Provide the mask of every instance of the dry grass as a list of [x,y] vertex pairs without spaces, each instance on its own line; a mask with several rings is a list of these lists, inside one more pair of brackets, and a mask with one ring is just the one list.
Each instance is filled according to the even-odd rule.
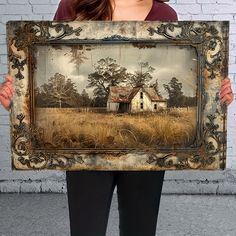
[[113,149],[120,148],[154,148],[158,146],[161,147],[182,147],[192,144],[194,140],[196,132],[196,109],[192,108],[188,110],[186,108],[178,109],[173,109],[162,112],[158,114],[152,113],[128,115],[130,114],[121,115],[110,113],[104,114],[89,112],[79,112],[74,109],[38,108],[36,116],[36,126],[44,129],[43,140],[51,146],[66,148],[109,148]]

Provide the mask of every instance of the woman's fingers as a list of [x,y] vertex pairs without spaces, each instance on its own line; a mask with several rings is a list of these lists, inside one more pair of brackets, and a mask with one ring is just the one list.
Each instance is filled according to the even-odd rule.
[[14,82],[14,78],[8,74],[5,76],[5,82],[15,83]]
[[227,87],[223,89],[221,89],[220,94],[220,98],[224,97],[226,94],[231,94],[232,92],[232,91],[231,87]]
[[224,90],[226,88],[231,88],[231,81],[228,79],[224,79],[222,82],[221,86],[221,90]]
[[231,86],[231,82],[229,78],[227,76],[222,82],[220,90],[220,99],[221,103],[226,103],[224,104],[228,105],[232,102],[234,97]]
[[6,99],[10,99],[9,100],[11,99],[11,94],[8,92],[10,91],[8,91],[3,87],[0,91],[0,95]]
[[12,76],[8,75],[5,76],[5,81],[1,84],[0,85],[0,102],[5,109],[9,110],[10,102],[11,104],[11,99],[15,91],[14,86],[13,88],[14,78]]
[[10,103],[11,101],[10,100],[5,98],[1,93],[0,96],[0,102],[5,109],[9,110]]
[[229,77],[225,77],[222,82],[230,82],[230,78]]
[[15,92],[13,84],[13,77],[9,76],[11,75],[6,75],[5,77],[5,81],[1,84],[0,85],[0,90],[5,89],[3,90],[7,91],[8,94],[9,92],[9,97],[12,97],[14,92]]
[[13,94],[13,87],[11,87],[5,84],[5,85],[1,87],[0,92],[1,93],[5,94],[5,96],[7,96],[10,100],[12,98]]
[[225,77],[222,82],[222,84],[227,83],[231,83],[231,81],[229,77]]
[[234,96],[230,94],[226,94],[225,96],[221,98],[221,103],[226,103],[228,105],[232,102],[234,97],[232,97]]
[[12,98],[13,95],[13,91],[14,89],[11,83],[10,86],[7,82],[4,87],[7,91],[8,93],[9,91],[9,94]]
[[232,103],[233,101],[233,97],[232,96],[228,96],[228,97],[225,103],[228,105]]
[[1,90],[0,93],[0,102],[3,106],[4,108],[8,110],[9,108],[10,103],[11,101],[8,96],[8,94],[4,91]]
[[0,102],[5,109],[9,110],[9,108],[11,101],[11,97],[12,99],[14,88],[13,90],[12,84],[9,83],[9,82],[5,82],[3,83],[5,84],[1,85],[0,90]]
[[222,83],[221,87],[221,91],[227,88],[230,88],[231,90],[231,83],[229,82],[225,83]]

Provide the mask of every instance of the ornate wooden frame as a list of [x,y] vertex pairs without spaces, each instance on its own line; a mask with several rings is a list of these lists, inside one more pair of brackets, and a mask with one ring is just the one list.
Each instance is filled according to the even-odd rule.
[[[224,169],[226,158],[226,108],[221,105],[218,97],[221,81],[228,73],[228,40],[229,22],[191,22],[187,21],[179,22],[91,22],[50,22],[12,21],[7,23],[9,73],[16,78],[15,86],[16,92],[10,114],[11,126],[11,136],[12,168],[24,170],[29,169],[93,170],[152,170],[197,169]],[[198,123],[197,140],[194,146],[175,150],[159,148],[154,150],[134,150],[130,149],[114,150],[92,150],[66,149],[50,150],[37,148],[40,142],[36,137],[38,130],[33,124],[34,116],[34,104],[32,82],[32,46],[36,44],[46,45],[53,44],[75,44],[84,43],[110,43],[155,42],[167,44],[190,45],[196,48],[198,56]]]

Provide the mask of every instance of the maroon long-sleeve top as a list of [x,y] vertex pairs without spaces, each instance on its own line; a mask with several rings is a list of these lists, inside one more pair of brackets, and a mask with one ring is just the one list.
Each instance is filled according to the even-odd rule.
[[[177,19],[177,15],[174,9],[172,8],[168,5],[163,2],[159,1],[153,0],[153,4],[151,9],[145,19],[147,21],[176,21]],[[54,20],[58,21],[67,20],[72,20],[72,17],[69,4],[69,0],[61,0],[61,2],[60,2],[56,13],[54,17]]]

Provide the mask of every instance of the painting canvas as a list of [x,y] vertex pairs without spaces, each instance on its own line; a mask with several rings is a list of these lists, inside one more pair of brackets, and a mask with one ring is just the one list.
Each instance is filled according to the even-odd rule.
[[[56,169],[71,170],[75,169],[100,170],[152,170],[175,169],[224,169],[225,163],[226,111],[217,98],[221,81],[227,72],[228,40],[228,22],[178,22],[172,23],[148,22],[98,22],[67,22],[60,24],[53,22],[8,22],[9,48],[9,63],[10,73],[16,77],[16,94],[11,111],[12,129],[12,166],[17,169]],[[20,29],[25,31],[28,41],[17,34]],[[97,33],[95,38],[90,32],[95,28]],[[132,29],[129,33],[124,28]]]
[[34,80],[36,112],[35,121],[37,127],[45,131],[43,141],[53,148],[128,148],[154,148],[158,145],[164,147],[187,147],[192,144],[196,138],[197,110],[197,86],[196,82],[197,74],[197,60],[196,51],[192,47],[162,46],[157,45],[145,48],[134,45],[116,44],[118,45],[90,45],[54,47],[50,46],[38,46],[34,51],[37,67],[34,73]]

